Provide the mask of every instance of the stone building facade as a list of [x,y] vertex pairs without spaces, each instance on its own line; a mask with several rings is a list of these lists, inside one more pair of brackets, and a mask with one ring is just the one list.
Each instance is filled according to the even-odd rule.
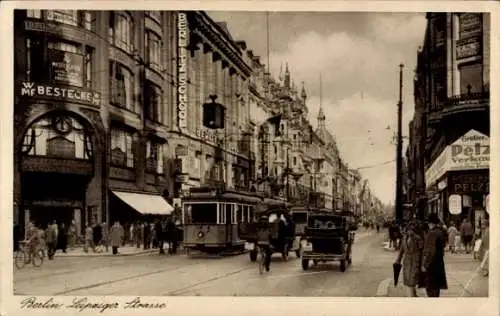
[[411,128],[409,160],[409,175],[414,189],[413,202],[421,217],[430,212],[436,213],[446,222],[459,222],[466,217],[472,220],[478,229],[486,214],[486,203],[489,192],[489,159],[490,111],[489,91],[490,43],[490,15],[486,13],[428,13],[426,33],[423,46],[419,52],[414,86],[415,102],[415,114]]

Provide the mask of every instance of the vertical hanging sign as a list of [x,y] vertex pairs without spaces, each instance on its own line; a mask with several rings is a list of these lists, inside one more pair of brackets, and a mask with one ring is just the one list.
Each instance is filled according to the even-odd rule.
[[188,102],[187,91],[187,84],[188,80],[187,75],[187,59],[188,35],[188,27],[187,14],[183,12],[179,12],[177,21],[178,39],[178,83],[177,87],[178,91],[178,98],[177,115],[179,128],[183,129],[187,128],[187,106]]

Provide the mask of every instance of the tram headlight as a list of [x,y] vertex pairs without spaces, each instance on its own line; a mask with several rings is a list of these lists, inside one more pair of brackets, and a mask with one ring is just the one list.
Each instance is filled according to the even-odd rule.
[[304,239],[301,243],[302,249],[305,251],[312,251],[312,244],[309,242],[305,240]]
[[204,236],[204,234],[201,230],[199,233],[198,231],[197,237],[199,238],[203,238]]

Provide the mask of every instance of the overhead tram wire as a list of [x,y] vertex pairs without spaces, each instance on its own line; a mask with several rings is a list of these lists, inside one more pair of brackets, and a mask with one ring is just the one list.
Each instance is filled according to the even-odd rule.
[[358,170],[369,169],[385,165],[392,163],[396,161],[396,159],[392,159],[394,160],[391,160],[383,162],[376,164],[364,166],[356,168],[354,168],[354,170]]

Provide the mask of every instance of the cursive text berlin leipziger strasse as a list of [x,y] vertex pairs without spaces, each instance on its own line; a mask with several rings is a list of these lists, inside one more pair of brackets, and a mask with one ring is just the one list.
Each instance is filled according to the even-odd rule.
[[150,303],[142,301],[140,297],[137,297],[129,301],[126,301],[121,307],[119,302],[113,301],[108,302],[104,301],[93,301],[87,297],[82,297],[74,298],[70,304],[59,302],[55,298],[43,299],[35,297],[28,297],[20,302],[21,309],[43,309],[47,310],[54,309],[72,309],[78,312],[89,310],[93,310],[102,313],[108,310],[118,309],[122,307],[125,309],[163,309],[167,307],[167,304],[162,302]]

